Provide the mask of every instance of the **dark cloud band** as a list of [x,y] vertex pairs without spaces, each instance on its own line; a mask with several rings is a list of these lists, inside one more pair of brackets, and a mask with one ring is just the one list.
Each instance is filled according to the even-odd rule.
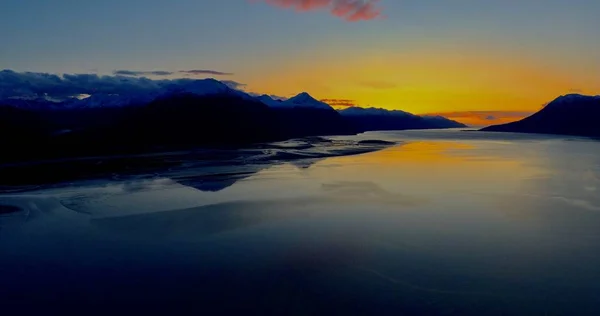
[[[192,84],[199,79],[190,78],[170,79],[151,79],[144,77],[120,75],[112,76],[100,76],[96,74],[68,74],[60,75],[44,73],[24,72],[17,72],[10,70],[2,70],[0,74],[0,99],[15,97],[51,96],[57,98],[63,98],[83,94],[112,94],[127,95],[139,93],[153,93],[170,90],[176,90],[185,85]],[[245,85],[231,80],[221,81],[231,88],[239,89]]]

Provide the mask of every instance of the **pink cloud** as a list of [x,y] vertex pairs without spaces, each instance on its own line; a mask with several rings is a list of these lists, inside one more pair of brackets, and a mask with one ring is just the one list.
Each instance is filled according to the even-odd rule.
[[322,10],[327,10],[333,15],[347,21],[354,22],[364,20],[371,20],[381,18],[383,17],[381,10],[377,5],[380,0],[254,0],[255,2],[262,1],[268,4],[284,8],[293,9],[298,12],[302,12]]

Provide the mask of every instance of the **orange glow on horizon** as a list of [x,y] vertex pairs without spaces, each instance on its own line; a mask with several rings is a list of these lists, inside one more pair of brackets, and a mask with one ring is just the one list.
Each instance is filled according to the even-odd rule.
[[[356,54],[352,53],[340,56],[298,60],[295,64],[283,64],[278,68],[241,80],[248,83],[248,91],[266,92],[287,97],[302,91],[308,92],[316,98],[343,100],[348,104],[365,107],[376,107],[402,110],[416,114],[480,111],[525,112],[520,118],[538,110],[546,103],[561,95],[569,93],[600,94],[600,77],[591,75],[589,70],[583,67],[564,69],[550,66],[542,60],[513,55],[491,54],[475,50],[440,52],[428,49],[402,53],[391,51]],[[479,125],[517,120],[517,116],[511,114],[506,118],[499,117],[495,120],[483,120],[474,115],[464,117],[466,124]],[[591,70],[597,65],[590,65]]]
[[514,122],[522,119],[533,114],[533,111],[461,111],[457,112],[444,112],[428,113],[425,115],[437,115],[445,117],[449,119],[454,120],[473,127],[482,127],[492,125]]

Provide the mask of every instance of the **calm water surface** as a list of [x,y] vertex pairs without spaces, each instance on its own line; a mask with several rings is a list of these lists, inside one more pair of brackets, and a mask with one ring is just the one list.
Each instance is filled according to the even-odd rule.
[[358,155],[249,167],[244,174],[221,175],[202,181],[187,182],[165,178],[90,181],[0,196],[0,216],[0,300],[3,310],[28,312],[64,309],[73,312],[121,313],[161,311],[219,314],[225,313],[314,315],[318,314],[359,315],[439,314],[444,315],[598,315],[600,311],[600,142],[582,138],[447,131],[374,132],[352,138],[393,140],[400,144],[381,151]]

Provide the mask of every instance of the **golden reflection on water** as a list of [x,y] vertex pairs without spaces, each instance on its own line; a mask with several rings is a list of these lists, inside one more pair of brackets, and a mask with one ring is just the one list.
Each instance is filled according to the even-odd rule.
[[[536,157],[531,155],[521,155],[507,156],[499,153],[505,151],[507,144],[469,141],[462,142],[461,141],[418,141],[405,143],[383,150],[361,155],[332,158],[317,163],[313,166],[311,175],[332,181],[372,181],[390,190],[401,190],[411,192],[428,192],[435,193],[460,190],[472,192],[477,191],[512,192],[520,189],[525,185],[524,181],[543,174],[544,170],[535,163]],[[335,168],[341,168],[337,173]]]
[[359,157],[363,162],[378,164],[418,163],[430,164],[435,163],[442,163],[447,164],[463,162],[464,158],[458,155],[451,153],[464,150],[472,150],[476,148],[474,145],[470,144],[454,142],[434,141],[418,141],[399,145],[366,155]]

